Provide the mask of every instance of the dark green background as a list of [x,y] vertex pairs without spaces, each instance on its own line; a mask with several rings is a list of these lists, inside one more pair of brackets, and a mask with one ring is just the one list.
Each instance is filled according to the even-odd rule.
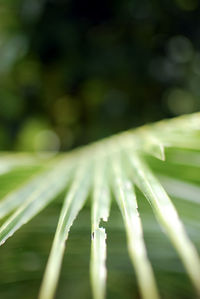
[[121,1],[61,0],[2,0],[0,4],[0,149],[35,150],[66,150],[122,130],[164,118],[197,111],[200,107],[200,6],[198,0],[125,0]]

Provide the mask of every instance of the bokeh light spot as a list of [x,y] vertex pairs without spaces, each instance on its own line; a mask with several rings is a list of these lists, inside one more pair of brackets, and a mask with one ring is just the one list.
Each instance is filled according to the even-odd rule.
[[170,39],[168,43],[168,49],[169,55],[171,59],[178,63],[185,63],[191,60],[193,53],[193,48],[191,43],[189,39],[184,36],[180,36],[175,36]]
[[193,95],[189,92],[185,90],[177,88],[175,88],[168,92],[167,96],[166,94],[166,99],[167,105],[169,109],[174,115],[178,115],[182,114],[191,113],[194,111],[195,111],[195,99]]
[[35,137],[35,143],[34,141],[35,149],[38,152],[43,151],[47,151],[58,152],[58,151],[60,147],[60,142],[58,137],[56,133],[51,130],[42,130],[42,131],[38,133]]
[[180,8],[183,10],[187,11],[191,11],[195,10],[198,6],[198,0],[176,0],[176,3],[179,7]]

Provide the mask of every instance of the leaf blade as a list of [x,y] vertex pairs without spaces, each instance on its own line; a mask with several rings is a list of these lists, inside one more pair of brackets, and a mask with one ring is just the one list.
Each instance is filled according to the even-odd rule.
[[107,274],[106,265],[106,240],[107,236],[104,228],[100,227],[100,220],[107,221],[109,216],[110,202],[110,197],[108,188],[106,167],[105,164],[105,159],[101,158],[96,162],[95,168],[94,183],[93,197],[92,204],[92,227],[91,250],[90,275],[93,295],[94,299],[102,299],[105,297],[106,279]]
[[[54,297],[56,289],[60,271],[65,248],[65,243],[68,237],[69,232],[72,224],[78,214],[80,210],[83,206],[89,191],[90,183],[90,178],[91,172],[88,176],[86,171],[87,167],[83,165],[83,167],[79,166],[76,176],[68,193],[66,197],[62,208],[57,227],[52,246],[43,279],[39,295],[39,299],[50,299]],[[80,186],[84,186],[84,188],[80,190]]]
[[144,163],[139,155],[135,153],[129,153],[129,160],[133,169],[133,178],[136,184],[144,194],[148,200],[152,207],[154,211],[158,221],[165,230],[172,243],[176,249],[195,288],[200,295],[200,260],[197,252],[193,244],[189,239],[179,218],[175,208],[172,203],[165,191],[161,185],[151,172],[149,168]]
[[[65,159],[50,171],[47,171],[44,175],[37,189],[27,197],[26,201],[20,206],[17,209],[3,224],[0,229],[0,246],[11,236],[24,224],[30,220],[41,211],[44,207],[48,205],[49,202],[55,198],[55,196],[65,188],[70,176],[70,171],[71,169],[64,165]],[[18,199],[21,194],[21,188],[17,195],[14,199]],[[31,188],[35,186],[35,180],[33,180],[33,185],[31,185]]]
[[133,265],[135,269],[141,295],[144,299],[159,298],[159,296],[152,268],[150,262],[148,258],[144,241],[143,236],[143,231],[141,222],[137,206],[136,196],[131,183],[129,179],[124,174],[121,167],[120,162],[120,157],[117,157],[112,164],[113,176],[115,178],[113,184],[113,190],[123,217],[124,222],[126,230],[128,245],[129,254]]

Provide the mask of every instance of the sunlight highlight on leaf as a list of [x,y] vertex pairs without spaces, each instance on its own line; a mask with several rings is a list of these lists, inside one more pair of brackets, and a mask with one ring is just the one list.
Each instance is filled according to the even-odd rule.
[[31,195],[32,197],[34,192],[40,185],[40,183],[44,181],[44,177],[49,176],[49,172],[47,172],[30,179],[26,184],[6,195],[0,202],[0,219],[1,219],[7,215],[20,205],[24,203],[30,196]]
[[16,168],[21,167],[25,167],[37,165],[37,164],[42,162],[43,159],[37,159],[39,158],[35,156],[30,154],[22,153],[13,154],[4,152],[6,153],[1,153],[0,158],[0,175],[7,173],[11,171]]
[[140,146],[141,150],[148,154],[153,156],[158,159],[163,160],[165,160],[165,156],[164,147],[163,143],[155,136],[152,134],[151,133],[148,127],[145,126],[140,129],[137,130],[137,134],[138,136],[141,140],[141,144]]
[[88,194],[90,186],[91,180],[91,168],[89,163],[82,161],[78,167],[77,173],[69,190],[66,197],[62,208],[57,227],[53,243],[44,275],[39,297],[41,299],[49,299],[53,298],[55,293],[61,267],[64,252],[65,248],[65,243],[68,238],[69,230],[73,223],[79,212],[83,206]]
[[171,196],[175,197],[188,201],[198,204],[200,204],[200,187],[194,184],[183,181],[177,179],[171,178],[167,176],[158,174],[159,179],[161,180],[162,184]]
[[104,228],[100,227],[100,220],[107,221],[109,216],[110,201],[110,197],[108,185],[107,168],[106,159],[98,156],[98,160],[95,164],[94,181],[94,187],[92,201],[92,228],[91,251],[91,258],[90,267],[91,283],[92,287],[93,295],[95,299],[102,299],[105,297],[106,279],[107,272],[105,262],[106,264],[106,240],[107,236]]
[[174,206],[161,185],[155,177],[139,155],[135,153],[130,153],[129,159],[133,168],[133,179],[138,186],[144,194],[148,200],[152,207],[159,222],[166,232],[180,256],[185,267],[189,275],[194,286],[200,295],[200,260],[197,252],[194,246],[191,242],[187,236],[181,221],[180,220]]
[[137,204],[136,197],[131,181],[125,176],[121,167],[120,161],[120,157],[119,155],[114,158],[112,156],[112,164],[113,172],[111,175],[113,178],[113,190],[123,217],[124,223],[125,224],[128,243],[129,254],[134,267],[136,272],[137,277],[142,298],[148,299],[155,298],[159,298],[159,297],[151,265],[148,259],[143,237],[143,233],[142,226],[138,210]]
[[[0,229],[0,246],[22,226],[22,225],[26,223],[41,211],[44,207],[48,205],[50,201],[54,199],[66,186],[67,182],[69,181],[70,175],[71,167],[68,167],[66,158],[52,169],[44,173],[37,184],[37,188],[34,188],[35,184],[35,180],[33,180],[32,184],[28,184],[29,194],[28,193],[26,199],[17,209],[5,222]],[[9,207],[6,209],[4,206],[4,213],[10,211],[15,205],[16,200],[18,204],[21,200],[20,195],[25,196],[23,188],[18,190],[16,194],[12,195],[10,199],[8,199],[9,203]],[[25,187],[25,193],[27,190]]]

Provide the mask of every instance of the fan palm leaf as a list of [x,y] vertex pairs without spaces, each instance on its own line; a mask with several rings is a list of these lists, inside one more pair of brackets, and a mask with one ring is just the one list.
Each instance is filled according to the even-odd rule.
[[[143,229],[142,214],[137,194],[139,189],[144,195],[150,205],[158,223],[177,252],[196,293],[196,296],[200,296],[200,260],[198,252],[200,248],[194,244],[186,231],[185,227],[176,207],[178,202],[172,201],[168,195],[199,206],[200,182],[199,172],[200,162],[200,113],[163,121],[118,134],[68,153],[59,154],[55,157],[39,158],[35,155],[28,154],[2,153],[0,159],[2,170],[0,180],[7,176],[7,183],[14,178],[8,176],[14,171],[32,169],[34,176],[24,178],[0,200],[0,216],[2,223],[0,230],[0,241],[1,245],[26,223],[36,216],[62,192],[66,193],[60,214],[53,242],[42,281],[39,295],[39,299],[51,299],[55,297],[57,286],[59,279],[66,243],[70,242],[68,238],[70,229],[83,206],[88,203],[91,207],[91,250],[90,273],[92,294],[95,299],[103,299],[106,295],[106,285],[107,271],[106,267],[107,245],[107,234],[105,224],[109,219],[111,199],[116,200],[123,219],[126,232],[129,255],[135,271],[141,298],[159,298],[161,291],[157,283],[146,243]],[[189,174],[183,170],[186,165],[193,166],[193,171]],[[165,150],[167,154],[166,162],[158,162],[165,159]],[[198,220],[196,226],[200,226]],[[90,198],[90,203],[86,200]],[[198,238],[196,243],[200,243]]]

